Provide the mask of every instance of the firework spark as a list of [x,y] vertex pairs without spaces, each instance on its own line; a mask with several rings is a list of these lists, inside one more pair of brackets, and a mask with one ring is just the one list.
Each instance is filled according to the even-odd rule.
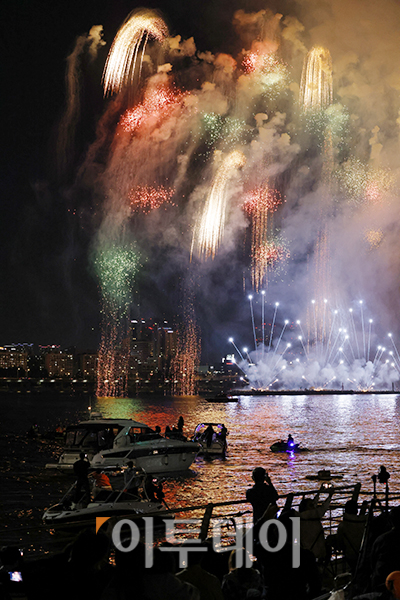
[[281,194],[276,190],[266,187],[261,188],[256,188],[247,194],[244,201],[243,208],[248,215],[254,215],[263,212],[275,212],[282,202]]
[[333,97],[332,68],[332,62],[329,50],[322,47],[316,46],[311,49],[305,58],[301,77],[300,92],[300,103],[305,111],[326,109],[332,103]]
[[203,211],[198,225],[195,229],[192,244],[192,255],[195,246],[199,257],[210,257],[214,258],[222,239],[224,230],[226,217],[227,193],[227,184],[237,170],[245,165],[246,161],[244,153],[234,150],[226,156],[217,171],[212,184],[211,189],[207,197]]
[[349,202],[356,205],[369,204],[375,204],[380,202],[386,193],[390,192],[394,185],[394,177],[392,173],[389,169],[375,168],[369,166],[358,159],[354,158],[348,158],[341,166],[335,174],[338,181]]
[[257,53],[252,51],[247,53],[243,58],[242,65],[243,69],[246,74],[252,73],[259,69],[262,63],[262,57]]
[[133,279],[138,266],[138,256],[135,248],[131,245],[126,244],[118,246],[111,243],[98,251],[94,263],[95,268],[99,281],[100,289],[105,302],[112,305],[125,312],[127,305],[130,301]]
[[176,191],[172,188],[167,188],[161,185],[156,187],[150,186],[136,186],[129,195],[130,203],[133,212],[139,212],[148,213],[161,207],[161,206],[170,205],[175,206],[171,199]]
[[382,229],[377,229],[379,230],[370,230],[365,233],[364,238],[369,245],[370,250],[379,248],[384,236]]
[[173,389],[174,395],[193,396],[196,392],[196,371],[200,363],[201,348],[201,344],[199,332],[196,322],[193,299],[193,293],[189,288],[185,299],[184,318],[178,334],[178,343],[177,352],[172,361],[171,367],[174,384]]
[[143,102],[138,104],[132,109],[127,110],[121,118],[119,123],[125,131],[132,133],[149,122],[156,125],[163,119],[168,117],[176,108],[181,107],[183,98],[187,95],[172,87],[163,85],[146,90],[145,98]]
[[268,242],[268,225],[272,229],[268,214],[276,211],[282,202],[281,196],[279,192],[268,187],[261,187],[253,190],[247,194],[243,206],[243,210],[251,217],[251,257],[252,267],[251,271],[253,288],[258,291],[264,280],[267,276],[268,267],[272,268],[274,263],[273,256],[274,251],[278,253],[278,246]]
[[102,297],[102,307],[101,340],[98,357],[97,390],[97,396],[108,396],[113,397],[125,395],[128,369],[126,364],[130,353],[121,353],[121,347],[120,333],[122,330],[121,323],[125,319],[130,301],[133,281],[138,265],[138,256],[133,246],[128,244],[117,245],[109,244],[98,250],[94,262],[95,270],[99,280],[99,285]]
[[127,18],[117,33],[109,52],[103,74],[103,80],[104,95],[120,92],[131,84],[134,79],[136,70],[140,78],[143,59],[147,43],[150,38],[156,39],[158,42],[162,43],[169,33],[166,25],[160,16],[154,11],[146,9],[141,10],[132,12]]
[[274,270],[275,272],[279,264],[290,258],[290,252],[284,240],[278,236],[275,235],[256,246],[253,242],[252,263],[252,281],[253,287],[257,292],[264,282],[266,286],[268,282],[268,272]]

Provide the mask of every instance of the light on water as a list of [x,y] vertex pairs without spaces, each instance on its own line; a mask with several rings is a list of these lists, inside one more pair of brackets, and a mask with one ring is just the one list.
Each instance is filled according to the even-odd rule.
[[[184,432],[189,438],[199,422],[222,422],[229,430],[227,458],[208,461],[198,457],[188,474],[175,478],[168,478],[164,483],[168,505],[179,506],[242,499],[251,483],[251,470],[257,466],[264,466],[280,493],[315,489],[315,483],[306,479],[307,475],[314,475],[323,468],[344,476],[339,484],[348,485],[361,481],[363,491],[372,491],[371,477],[383,463],[392,475],[389,483],[391,491],[400,491],[398,468],[400,457],[400,399],[397,395],[371,396],[304,396],[241,396],[238,403],[214,404],[200,398],[173,398],[163,397],[101,399],[92,402],[92,410],[100,412],[106,417],[132,418],[161,429],[176,424],[180,414],[185,418]],[[23,527],[22,543],[27,547],[29,540],[44,547],[53,543],[47,531],[35,532],[45,508],[56,502],[71,484],[70,476],[43,470],[46,462],[55,461],[60,447],[51,442],[26,440],[26,433],[34,421],[44,431],[53,429],[57,424],[75,423],[87,417],[88,400],[4,398],[1,407],[1,449],[8,458],[1,466],[1,476],[4,482],[2,523],[7,525],[9,539],[14,542],[19,528]],[[277,454],[270,451],[270,445],[278,439],[287,437],[288,433],[310,451],[299,454]],[[27,528],[33,529],[27,538]]]

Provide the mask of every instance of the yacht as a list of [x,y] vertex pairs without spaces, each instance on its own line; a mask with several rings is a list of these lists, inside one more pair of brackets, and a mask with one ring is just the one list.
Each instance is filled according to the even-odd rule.
[[164,518],[174,519],[174,515],[168,512],[168,507],[164,506],[161,500],[149,496],[145,483],[146,474],[142,471],[136,475],[140,480],[135,490],[124,489],[124,485],[121,490],[111,489],[99,489],[98,493],[88,502],[84,493],[81,499],[75,503],[75,482],[70,488],[60,502],[45,511],[42,518],[44,523],[53,527],[59,526],[78,527],[85,525],[93,525],[95,518],[114,518],[111,523],[115,523],[115,518],[124,517],[135,521],[140,528],[143,524],[142,517],[153,517],[155,526],[162,525]]
[[226,439],[228,432],[224,424],[222,423],[199,423],[194,430],[193,441],[200,444],[200,454],[209,455],[220,455],[225,457],[228,445]]
[[199,444],[185,439],[165,438],[145,424],[129,419],[106,419],[100,417],[81,422],[76,425],[67,427],[65,437],[65,447],[56,465],[45,465],[49,467],[56,467],[63,470],[71,470],[75,461],[77,461],[81,452],[85,453],[93,468],[107,468],[114,469],[125,466],[131,460],[136,468],[142,468],[147,473],[167,473],[185,471],[191,466],[200,448]]

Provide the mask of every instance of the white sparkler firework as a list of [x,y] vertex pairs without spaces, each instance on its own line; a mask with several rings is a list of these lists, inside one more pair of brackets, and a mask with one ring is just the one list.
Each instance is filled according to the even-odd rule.
[[192,242],[192,254],[195,245],[197,247],[198,255],[207,258],[210,256],[214,258],[223,236],[226,217],[227,194],[226,191],[227,184],[235,171],[245,165],[246,159],[242,152],[235,150],[227,155],[218,169],[215,176],[209,193],[207,197],[199,224],[195,229]]
[[322,47],[316,46],[311,49],[305,58],[301,79],[300,90],[300,103],[304,110],[312,110],[325,109],[332,103],[333,97],[332,68],[332,62],[329,50]]
[[[400,356],[391,333],[387,334],[393,347],[391,351],[383,345],[375,346],[377,337],[372,331],[372,319],[365,323],[363,302],[359,301],[360,313],[355,316],[353,308],[346,311],[332,310],[331,327],[324,332],[322,339],[316,337],[313,324],[305,332],[299,319],[291,325],[286,319],[281,326],[276,324],[277,310],[279,303],[275,304],[272,322],[267,342],[264,338],[264,331],[262,326],[263,339],[256,340],[256,332],[252,296],[249,296],[251,317],[255,349],[244,357],[231,337],[230,341],[234,346],[240,357],[238,365],[246,376],[251,386],[257,389],[340,389],[358,390],[387,389],[400,380]],[[262,301],[262,318],[264,322],[264,295]],[[275,330],[278,337],[274,338]]]
[[139,11],[135,11],[129,15],[117,33],[114,40],[107,58],[102,80],[104,89],[104,95],[111,93],[119,93],[123,88],[128,86],[133,80],[138,60],[139,60],[139,77],[141,72],[143,59],[147,43],[149,38],[154,38],[160,42],[164,41],[168,34],[168,29],[162,18],[153,10],[143,9]]

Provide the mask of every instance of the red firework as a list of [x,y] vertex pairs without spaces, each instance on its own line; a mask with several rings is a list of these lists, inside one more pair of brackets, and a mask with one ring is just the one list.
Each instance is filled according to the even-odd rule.
[[167,188],[161,185],[156,187],[150,186],[137,186],[129,193],[130,204],[134,212],[141,212],[148,213],[153,210],[157,209],[166,204],[175,206],[171,199],[175,192],[174,188]]
[[243,59],[242,64],[243,70],[244,70],[246,74],[254,72],[260,65],[260,63],[262,59],[257,53],[253,52],[248,52]]
[[120,120],[120,125],[128,132],[133,132],[140,128],[150,117],[153,121],[157,122],[166,117],[175,109],[182,104],[182,101],[186,94],[172,87],[163,86],[147,91],[144,101],[136,106],[132,109],[127,110]]
[[276,190],[267,188],[257,188],[246,194],[243,206],[244,211],[250,216],[257,214],[260,210],[267,212],[275,212],[282,201],[280,192]]

